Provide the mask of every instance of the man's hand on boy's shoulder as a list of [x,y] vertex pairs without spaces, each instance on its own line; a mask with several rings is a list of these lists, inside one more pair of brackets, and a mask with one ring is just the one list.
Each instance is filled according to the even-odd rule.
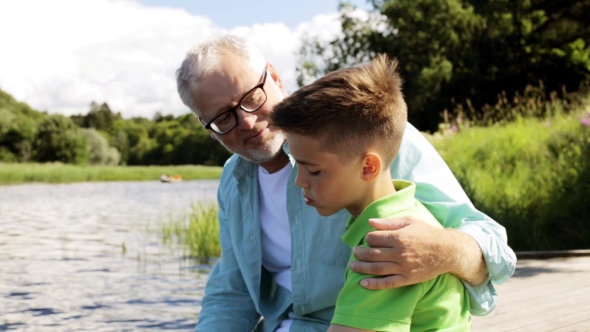
[[376,230],[367,234],[365,238],[370,248],[354,247],[353,252],[358,261],[351,262],[350,267],[354,272],[382,276],[381,278],[366,278],[360,283],[364,287],[370,289],[384,289],[395,288],[424,282],[444,273],[450,272],[472,285],[482,284],[487,278],[487,271],[480,248],[472,237],[459,231],[435,228],[414,217],[408,216],[393,218],[373,219],[369,221]]
[[389,289],[424,282],[446,272],[442,267],[442,262],[439,245],[443,230],[431,226],[413,217],[408,217],[376,219],[369,221],[378,231],[368,233],[365,238],[371,248],[355,247],[353,252],[358,261],[351,262],[350,268],[357,273],[385,276],[384,278],[368,278],[362,281],[362,286],[371,289]]

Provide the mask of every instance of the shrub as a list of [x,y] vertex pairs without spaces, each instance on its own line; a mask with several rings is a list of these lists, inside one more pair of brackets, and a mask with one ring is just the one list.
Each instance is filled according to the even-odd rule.
[[561,115],[540,119],[518,117],[514,122],[483,127],[473,127],[455,134],[427,135],[448,164],[477,208],[484,212],[506,227],[510,246],[516,250],[549,250],[590,248],[590,205],[587,200],[590,195],[590,127],[585,125],[582,118],[590,116],[577,114],[571,116]]

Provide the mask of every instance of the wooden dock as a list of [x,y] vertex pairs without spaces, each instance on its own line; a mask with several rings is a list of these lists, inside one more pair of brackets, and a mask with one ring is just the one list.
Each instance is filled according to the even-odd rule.
[[515,275],[505,283],[496,287],[499,297],[498,305],[494,311],[486,317],[473,317],[473,332],[529,331],[547,331],[590,332],[590,257],[570,257],[568,258],[531,259],[519,259]]

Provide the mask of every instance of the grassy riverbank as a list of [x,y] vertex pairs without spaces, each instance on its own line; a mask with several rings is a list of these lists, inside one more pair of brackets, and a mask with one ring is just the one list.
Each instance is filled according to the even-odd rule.
[[590,195],[590,104],[580,111],[543,118],[518,118],[512,122],[485,127],[458,128],[455,132],[428,136],[435,147],[446,161],[476,207],[506,227],[510,246],[516,251],[586,249],[590,247],[590,207],[587,200]]
[[205,179],[218,179],[221,173],[221,167],[216,167],[196,165],[172,166],[79,166],[67,164],[57,163],[38,164],[34,163],[0,163],[0,184],[12,184],[32,182],[61,183],[100,181],[154,181],[159,179],[160,175],[164,174],[173,175],[180,174],[184,180]]
[[161,231],[163,242],[169,244],[179,244],[188,249],[186,255],[188,257],[198,259],[201,264],[209,264],[211,259],[220,256],[221,250],[219,236],[219,225],[217,219],[218,211],[218,207],[216,203],[208,203],[198,202],[192,205],[192,211],[186,215],[178,217],[172,217],[162,224]]

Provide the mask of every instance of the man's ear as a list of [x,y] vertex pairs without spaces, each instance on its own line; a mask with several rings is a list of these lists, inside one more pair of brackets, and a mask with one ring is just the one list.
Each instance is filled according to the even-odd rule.
[[382,161],[380,157],[377,153],[369,152],[364,155],[363,160],[363,172],[362,177],[364,181],[371,182],[377,178],[381,171],[382,165]]
[[267,65],[267,69],[268,73],[275,84],[283,93],[285,95],[287,95],[283,85],[282,80],[279,75],[278,73],[272,64],[268,63]]

